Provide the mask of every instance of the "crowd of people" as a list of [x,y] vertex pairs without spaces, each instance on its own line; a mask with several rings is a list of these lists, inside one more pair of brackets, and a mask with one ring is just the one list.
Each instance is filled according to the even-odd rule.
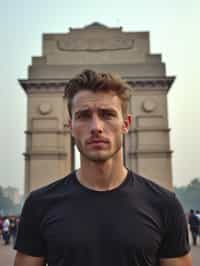
[[5,244],[5,245],[9,245],[12,241],[13,246],[14,245],[16,237],[18,225],[19,223],[19,217],[15,216],[9,216],[1,217],[0,215],[0,238],[2,238]]
[[200,240],[200,211],[198,210],[196,210],[196,213],[192,208],[190,211],[189,218],[189,222],[190,228],[193,244],[195,246],[197,245],[197,241],[198,237]]

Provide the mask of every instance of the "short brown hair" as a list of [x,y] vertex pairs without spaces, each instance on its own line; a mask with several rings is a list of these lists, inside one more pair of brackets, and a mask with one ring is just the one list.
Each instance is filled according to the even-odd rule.
[[68,101],[68,109],[70,117],[72,116],[72,101],[75,95],[79,92],[84,90],[88,90],[94,92],[103,92],[101,91],[107,92],[112,91],[116,93],[116,94],[120,99],[122,103],[122,111],[123,115],[126,115],[128,110],[128,101],[131,95],[131,88],[127,83],[127,82],[121,79],[118,75],[110,73],[98,73],[92,70],[84,70],[84,71],[70,80],[69,81],[66,87],[65,92],[65,96],[67,97]]

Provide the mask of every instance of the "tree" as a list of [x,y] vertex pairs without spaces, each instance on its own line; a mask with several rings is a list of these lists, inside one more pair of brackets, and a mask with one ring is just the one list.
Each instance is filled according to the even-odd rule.
[[1,185],[0,188],[0,207],[1,213],[2,211],[4,215],[10,214],[12,213],[14,208],[15,208],[15,205],[12,200],[7,197],[4,196],[3,189]]
[[181,202],[186,212],[187,212],[191,209],[198,210],[200,210],[200,179],[198,178],[194,178],[189,184],[188,186],[178,187],[180,188],[175,187],[175,192],[177,196]]

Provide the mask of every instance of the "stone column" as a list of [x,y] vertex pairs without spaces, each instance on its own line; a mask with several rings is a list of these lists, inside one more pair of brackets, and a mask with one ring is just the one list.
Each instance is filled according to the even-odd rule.
[[130,103],[130,111],[133,115],[133,123],[126,140],[126,162],[128,167],[139,174],[145,176],[163,186],[169,189],[172,189],[172,179],[171,156],[172,151],[170,150],[169,135],[170,130],[168,126],[167,99],[167,93],[174,79],[173,77],[157,78],[156,78],[129,79],[129,82],[132,86],[134,91]]
[[28,111],[26,137],[25,167],[25,193],[27,193],[34,189],[38,188],[62,177],[72,170],[72,159],[71,136],[67,126],[67,117],[66,100],[64,97],[64,89],[67,82],[61,82],[47,80],[45,81],[36,80],[32,81],[28,80],[21,80],[20,82],[28,96],[27,98],[28,102],[27,107]]

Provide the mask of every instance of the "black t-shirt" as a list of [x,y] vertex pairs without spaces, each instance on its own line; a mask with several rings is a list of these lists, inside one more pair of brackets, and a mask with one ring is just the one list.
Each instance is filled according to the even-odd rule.
[[32,192],[26,201],[23,209],[16,242],[15,249],[32,256],[40,256],[45,257],[49,266],[154,266],[159,265],[159,258],[171,258],[185,255],[189,250],[187,227],[184,213],[180,204],[173,193],[159,186],[152,182],[129,171],[127,176],[123,183],[118,187],[112,190],[103,192],[91,190],[83,186],[78,182],[75,172],[64,178],[36,191]]

